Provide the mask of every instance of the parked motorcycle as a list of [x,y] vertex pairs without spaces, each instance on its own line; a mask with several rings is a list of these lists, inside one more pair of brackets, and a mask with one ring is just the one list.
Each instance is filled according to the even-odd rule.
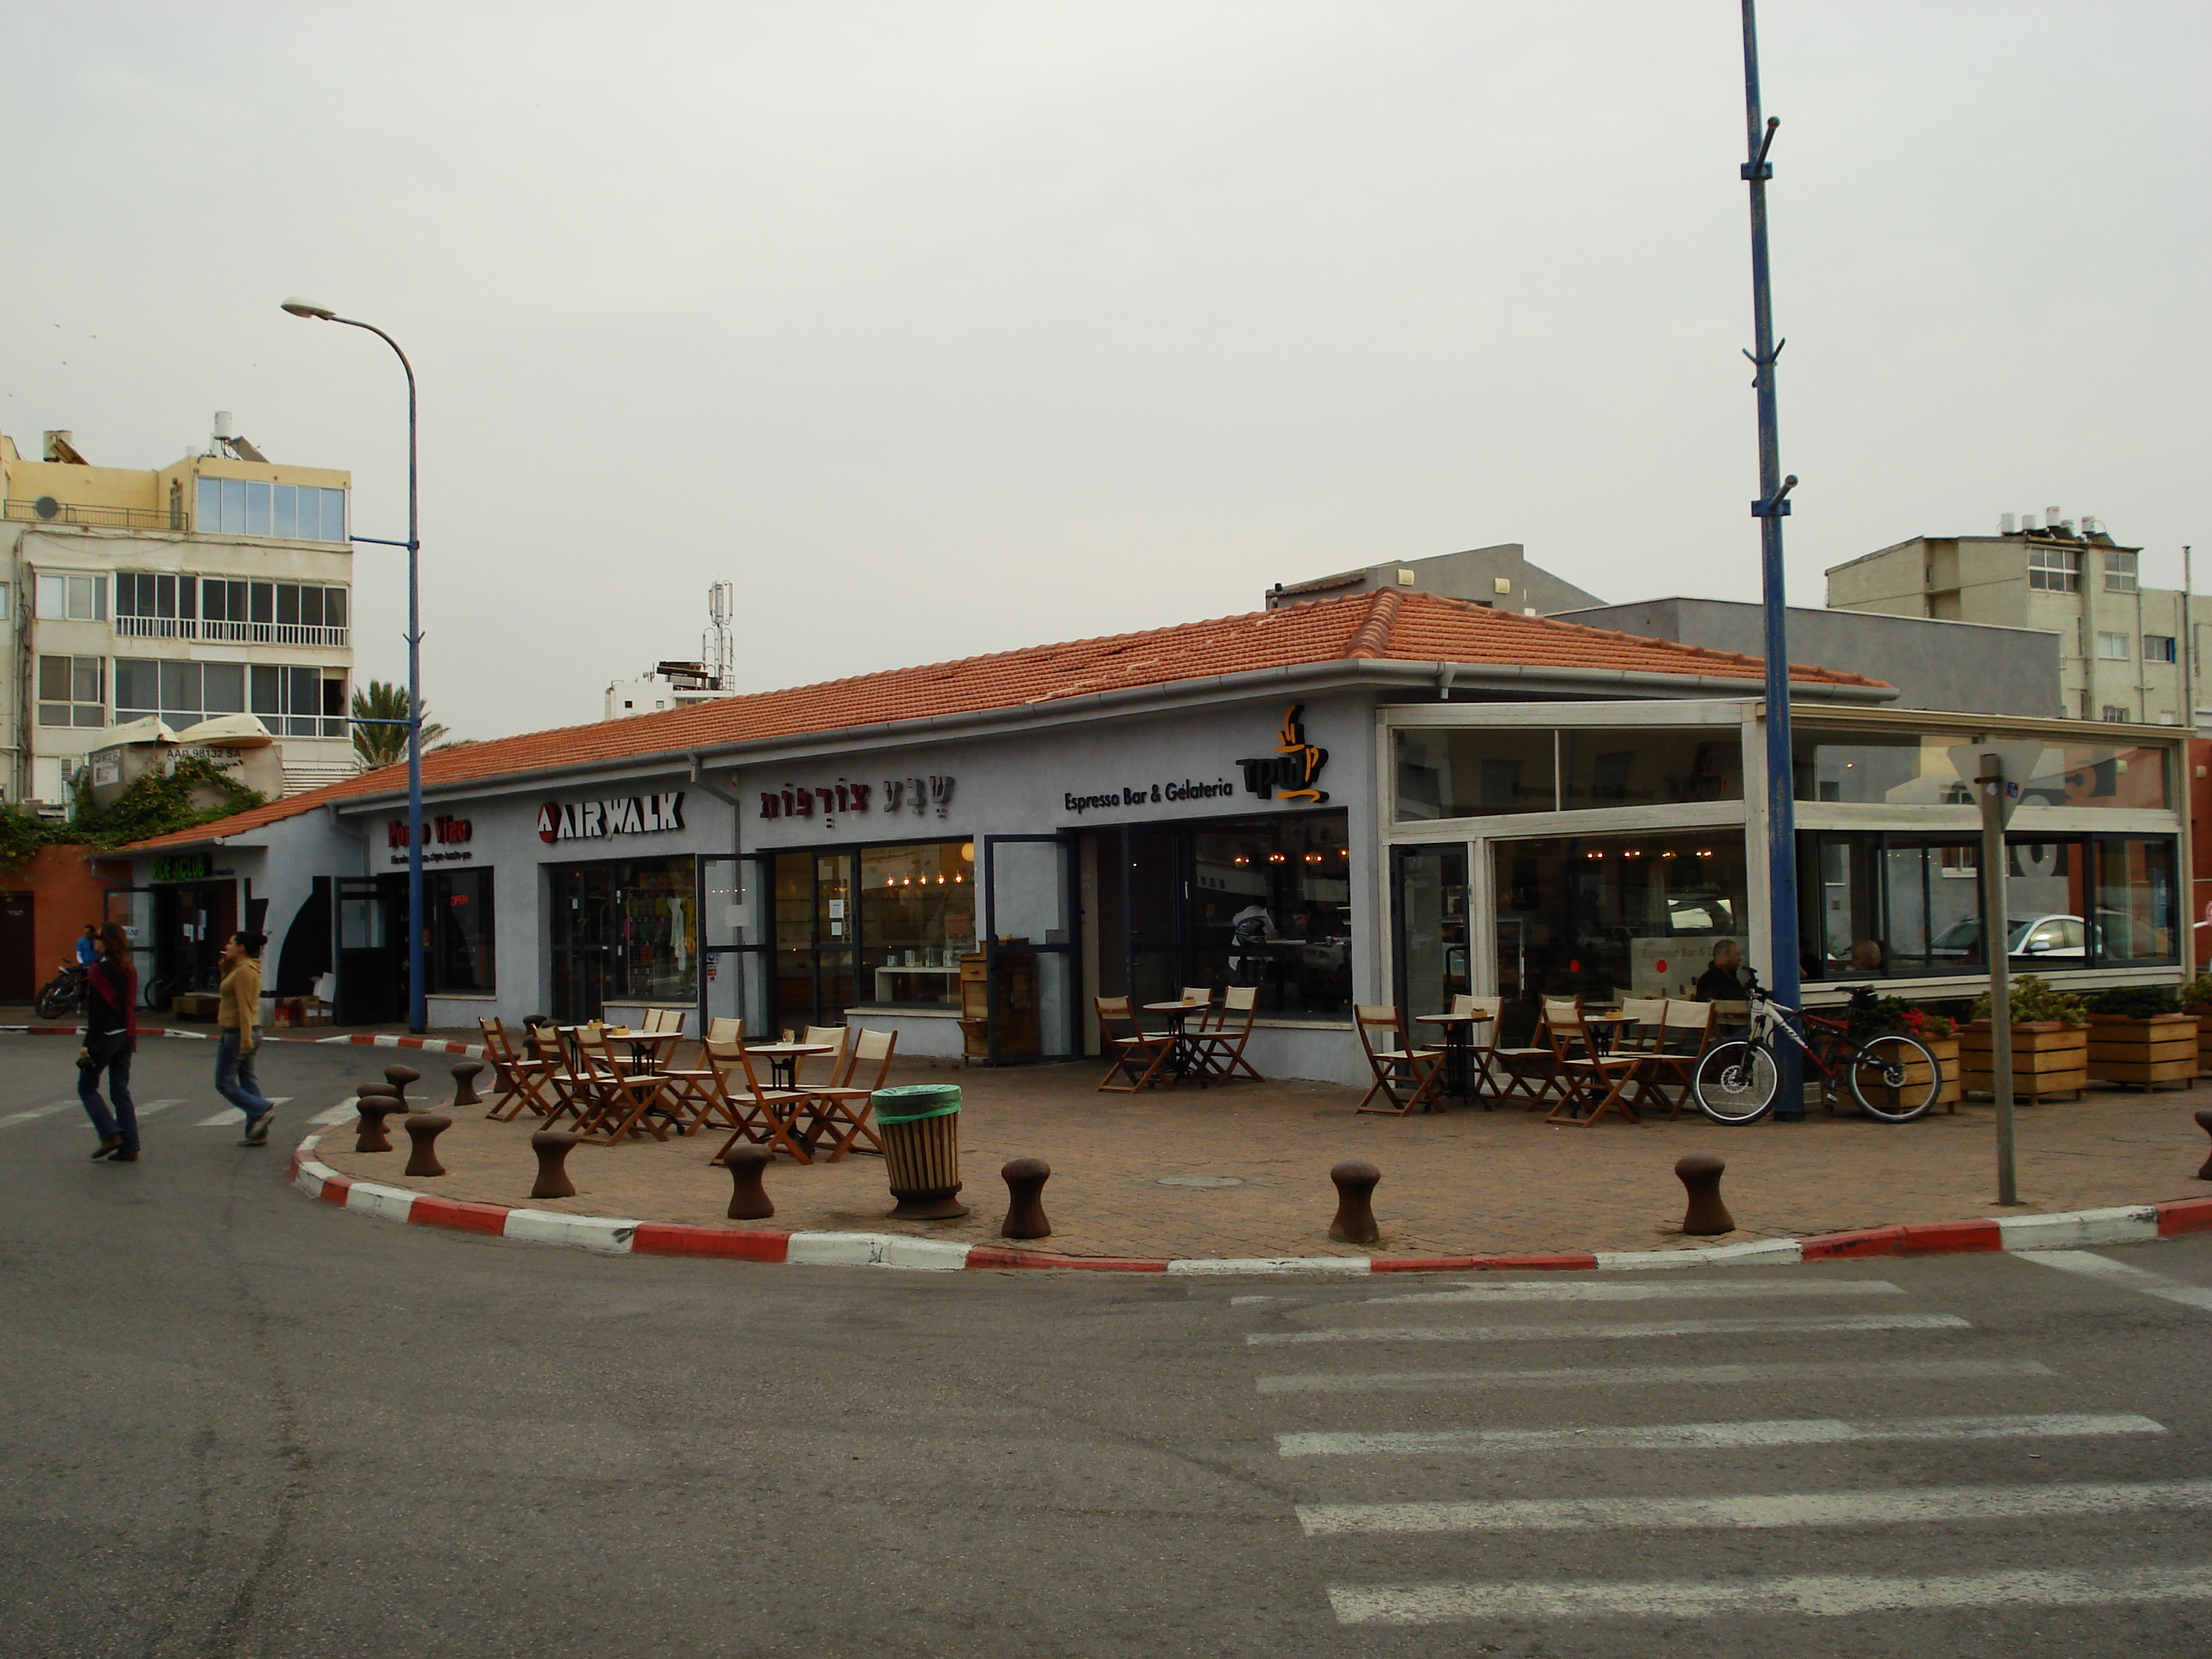
[[58,1020],[82,1011],[85,1004],[87,969],[81,963],[64,963],[56,975],[38,992],[33,1006],[40,1019]]

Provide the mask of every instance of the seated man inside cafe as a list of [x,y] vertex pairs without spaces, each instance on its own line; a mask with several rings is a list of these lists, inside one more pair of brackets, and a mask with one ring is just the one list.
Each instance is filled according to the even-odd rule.
[[1742,970],[1742,952],[1740,945],[1730,938],[1716,941],[1709,964],[1694,984],[1695,999],[1704,1001],[1741,1001],[1746,1000],[1745,978]]
[[1879,941],[1869,937],[1857,941],[1851,949],[1849,964],[1850,970],[1856,972],[1874,972],[1881,969],[1885,958],[1884,949]]

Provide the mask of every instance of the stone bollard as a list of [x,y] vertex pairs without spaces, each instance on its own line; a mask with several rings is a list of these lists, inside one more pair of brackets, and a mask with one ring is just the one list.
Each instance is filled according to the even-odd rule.
[[[395,1101],[394,1091],[391,1085],[380,1082],[359,1084],[356,1088],[356,1104],[358,1108],[362,1101],[373,1098]],[[365,1117],[357,1117],[355,1128],[357,1134],[366,1131],[367,1122]]]
[[1009,1189],[1009,1207],[1000,1232],[1002,1237],[1017,1239],[1034,1239],[1049,1237],[1052,1231],[1042,1203],[1042,1192],[1052,1172],[1049,1164],[1037,1158],[1019,1158],[1006,1163],[1000,1173]]
[[732,1220],[757,1220],[773,1217],[775,1208],[764,1189],[763,1173],[775,1156],[772,1147],[748,1145],[731,1148],[723,1160],[732,1179],[732,1195],[726,1215]]
[[538,1161],[538,1175],[529,1197],[538,1200],[576,1196],[576,1189],[565,1173],[565,1158],[578,1142],[578,1135],[566,1131],[550,1130],[533,1133],[530,1142]]
[[398,1101],[390,1096],[369,1095],[358,1097],[360,1120],[355,1150],[358,1153],[389,1152],[393,1147],[385,1130],[385,1118],[403,1109]]
[[474,1080],[484,1069],[483,1063],[471,1060],[455,1063],[451,1069],[455,1083],[455,1091],[452,1104],[456,1108],[482,1104],[483,1101],[476,1091]]
[[[2195,1121],[2209,1134],[2212,1134],[2212,1108],[2199,1108],[2193,1114]],[[2208,1156],[2207,1161],[2198,1171],[2197,1179],[2212,1181],[2212,1156]]]
[[391,1085],[402,1110],[410,1111],[416,1109],[407,1103],[405,1091],[407,1084],[419,1080],[420,1073],[401,1065],[385,1067],[384,1077]]
[[1713,1154],[1693,1153],[1680,1158],[1674,1169],[1687,1191],[1687,1205],[1681,1231],[1686,1236],[1716,1236],[1735,1231],[1735,1224],[1719,1193],[1720,1180],[1725,1167],[1724,1160]]
[[435,1154],[434,1143],[437,1137],[451,1126],[452,1118],[445,1114],[427,1112],[409,1115],[402,1124],[411,1143],[410,1157],[403,1174],[410,1177],[442,1177],[447,1172]]
[[1363,1160],[1347,1160],[1334,1165],[1329,1175],[1340,1194],[1338,1207],[1328,1233],[1334,1242],[1370,1246],[1380,1242],[1381,1234],[1371,1208],[1371,1196],[1381,1174],[1375,1165]]

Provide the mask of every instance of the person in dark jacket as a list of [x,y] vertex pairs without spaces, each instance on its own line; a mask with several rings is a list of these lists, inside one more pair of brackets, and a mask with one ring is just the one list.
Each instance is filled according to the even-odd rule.
[[1743,1001],[1747,995],[1741,972],[1742,955],[1741,945],[1732,939],[1723,939],[1716,942],[1709,965],[1695,982],[1694,995],[1700,1001]]
[[[137,1044],[135,1014],[138,990],[137,977],[121,927],[108,922],[97,933],[98,958],[87,971],[86,1025],[78,1058],[80,1099],[100,1140],[94,1161],[134,1162],[139,1158],[140,1145],[129,1076]],[[109,1099],[102,1099],[100,1085],[105,1072]]]

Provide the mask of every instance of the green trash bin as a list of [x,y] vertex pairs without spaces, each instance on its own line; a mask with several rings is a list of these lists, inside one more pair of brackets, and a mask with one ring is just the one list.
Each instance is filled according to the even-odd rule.
[[958,1164],[958,1123],[962,1097],[959,1086],[952,1085],[911,1085],[877,1090],[870,1098],[884,1157],[890,1192],[896,1202],[888,1218],[933,1220],[958,1218],[970,1212],[956,1197],[962,1187]]

